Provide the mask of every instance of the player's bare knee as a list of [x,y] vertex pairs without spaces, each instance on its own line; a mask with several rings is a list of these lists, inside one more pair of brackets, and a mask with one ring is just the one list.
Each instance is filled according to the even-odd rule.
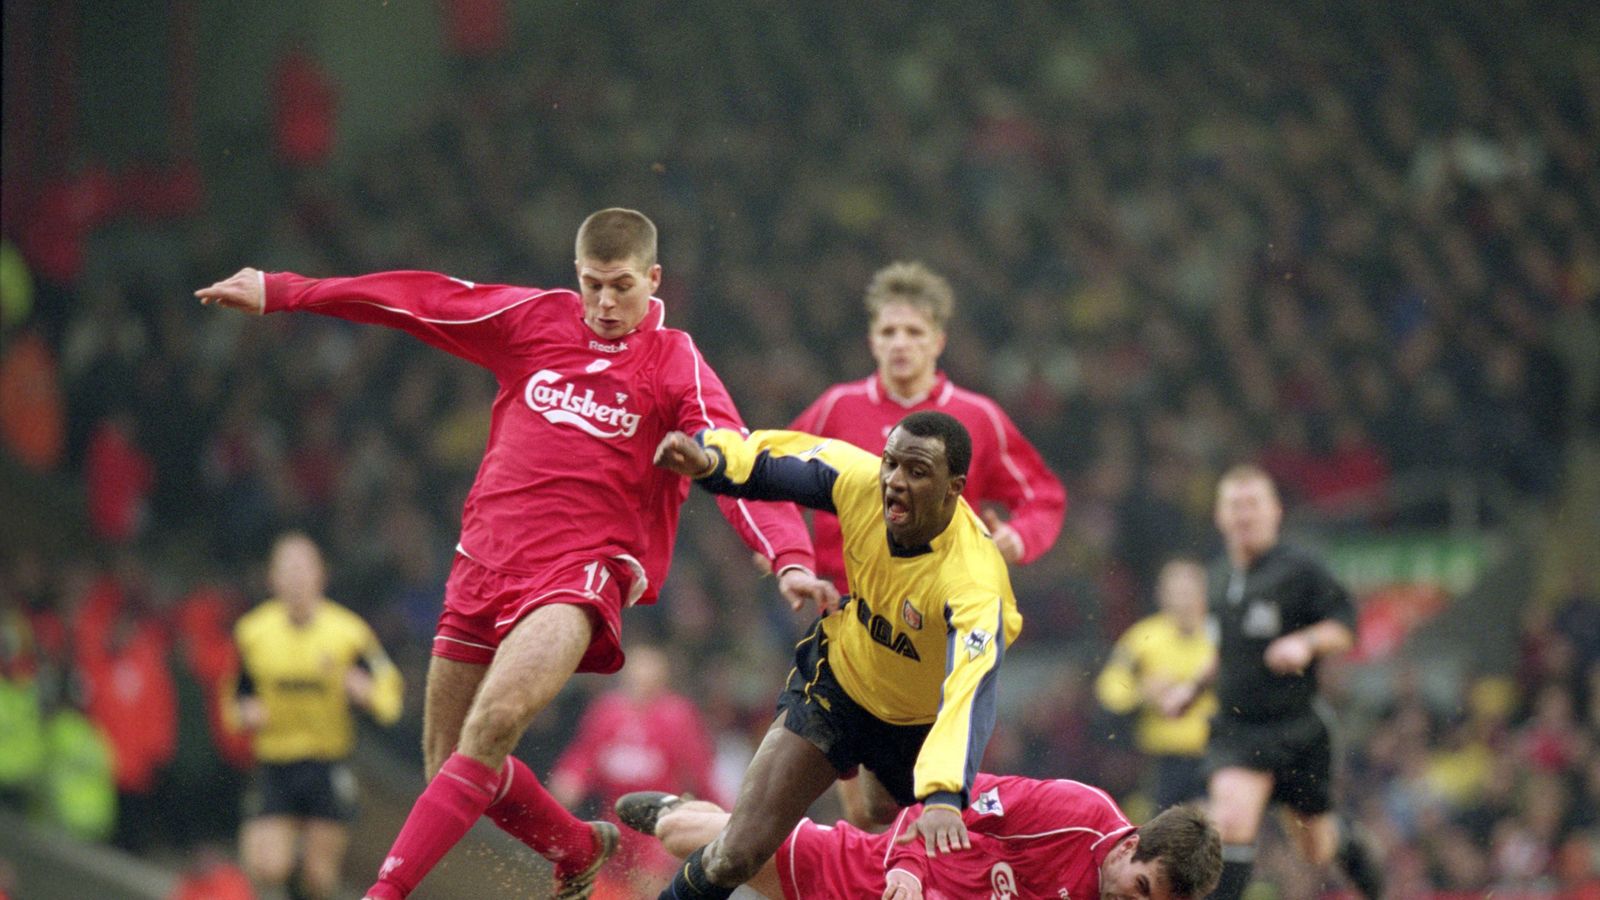
[[326,900],[333,897],[339,886],[339,875],[337,867],[316,866],[306,865],[300,875],[301,881],[300,885],[305,895],[316,900]]
[[1221,810],[1213,810],[1212,816],[1223,844],[1239,845],[1253,843],[1256,838],[1259,825],[1259,816],[1242,813],[1228,814]]
[[243,862],[243,866],[247,878],[258,886],[267,887],[285,886],[291,873],[292,858],[267,858],[247,855]]
[[524,705],[514,699],[508,698],[487,702],[475,707],[464,726],[459,750],[467,755],[484,760],[502,758],[510,753],[523,733],[530,717]]

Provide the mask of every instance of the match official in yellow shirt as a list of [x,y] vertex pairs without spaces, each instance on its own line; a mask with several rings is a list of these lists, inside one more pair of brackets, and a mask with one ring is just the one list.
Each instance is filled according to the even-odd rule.
[[693,853],[664,897],[722,899],[762,867],[812,802],[837,778],[865,768],[876,776],[874,788],[902,806],[923,802],[924,812],[906,830],[906,839],[922,838],[930,855],[970,846],[961,815],[994,722],[999,662],[1022,627],[1005,564],[984,523],[960,497],[971,458],[971,438],[959,421],[944,413],[924,410],[907,416],[891,430],[881,457],[840,441],[789,431],[708,431],[694,439],[676,432],[662,439],[657,464],[692,477],[712,492],[760,500],[787,500],[837,515],[843,535],[846,572],[852,592],[838,613],[821,618],[801,643],[774,722],[749,766],[729,823],[713,843]]
[[322,556],[316,544],[304,534],[291,532],[278,537],[271,554],[268,577],[274,596],[244,615],[234,627],[241,667],[233,709],[236,725],[250,732],[259,768],[247,799],[240,856],[253,881],[263,888],[277,889],[287,884],[296,866],[296,845],[302,841],[299,886],[304,897],[334,897],[356,807],[356,781],[345,763],[355,743],[352,706],[364,709],[381,724],[392,724],[401,716],[403,680],[362,618],[324,596],[326,577]]
[[1216,656],[1214,630],[1208,619],[1206,569],[1193,559],[1178,558],[1168,561],[1160,572],[1157,589],[1158,611],[1138,621],[1119,638],[1095,685],[1098,700],[1108,711],[1121,715],[1138,712],[1134,739],[1139,750],[1152,759],[1155,773],[1153,795],[1157,810],[1206,795],[1203,761],[1209,730],[1209,720],[1216,708],[1215,696],[1209,692],[1179,715],[1169,717],[1163,709],[1164,698],[1173,688],[1193,681],[1210,668]]

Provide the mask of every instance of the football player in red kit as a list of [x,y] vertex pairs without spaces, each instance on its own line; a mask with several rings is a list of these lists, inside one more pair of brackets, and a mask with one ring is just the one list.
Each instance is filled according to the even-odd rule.
[[[889,832],[872,834],[842,821],[830,827],[804,819],[748,885],[773,900],[836,900],[840,898],[881,898],[885,900],[958,900],[981,897],[1021,900],[1073,898],[1112,900],[1198,900],[1214,889],[1221,872],[1221,846],[1217,830],[1196,806],[1173,806],[1140,827],[1132,826],[1106,792],[1075,781],[978,774],[972,801],[963,812],[971,847],[937,854],[906,827],[922,812],[920,806],[904,809]],[[631,827],[657,836],[669,852],[683,856],[717,835],[729,817],[716,805],[657,792],[643,792],[624,796],[617,804],[618,815]]]
[[[653,602],[666,575],[687,479],[651,465],[656,445],[667,432],[742,426],[729,394],[686,333],[664,326],[655,225],[636,210],[605,209],[588,216],[576,234],[577,290],[486,285],[426,272],[389,272],[351,278],[314,279],[247,268],[195,293],[203,302],[252,313],[307,311],[400,329],[489,370],[497,380],[487,451],[464,507],[462,529],[432,652],[425,703],[424,748],[428,782],[366,896],[378,900],[403,898],[483,814],[555,863],[558,899],[590,897],[597,871],[617,845],[614,825],[579,821],[551,796],[511,752],[535,715],[551,701],[574,672],[613,672],[621,667],[620,616],[623,606]],[[834,587],[811,574],[812,556],[803,521],[791,506],[724,501],[722,512],[752,550],[770,563],[790,604],[837,605]]]

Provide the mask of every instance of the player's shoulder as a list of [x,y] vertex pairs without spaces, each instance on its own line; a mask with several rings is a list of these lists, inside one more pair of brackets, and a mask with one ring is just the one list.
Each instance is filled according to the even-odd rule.
[[257,604],[240,616],[234,627],[237,634],[253,633],[281,622],[286,619],[286,611],[282,602],[276,599],[267,599]]
[[1125,631],[1121,643],[1134,647],[1161,638],[1172,630],[1168,619],[1159,613],[1153,613],[1138,620]]
[[968,558],[972,564],[982,566],[986,575],[993,574],[990,570],[997,566],[1004,571],[1005,563],[987,526],[978,515],[977,510],[963,498],[959,502],[957,511],[948,527],[955,532],[951,550]]
[[527,314],[563,315],[574,310],[582,311],[581,295],[569,287],[542,287],[521,285],[480,283],[444,274],[445,278],[467,287],[475,294],[491,297],[498,301],[504,301],[507,309],[513,307]]
[[1332,578],[1332,572],[1321,556],[1310,548],[1300,544],[1281,542],[1268,551],[1269,556],[1264,562],[1283,574],[1284,577]]
[[989,396],[974,390],[961,387],[952,382],[947,382],[943,390],[944,394],[943,402],[939,404],[942,410],[955,416],[970,428],[978,424],[988,427],[998,427],[1010,419],[997,402]]
[[1327,565],[1322,556],[1311,548],[1300,544],[1292,543],[1282,543],[1277,546],[1285,561],[1301,568],[1327,570]]
[[1049,794],[1053,801],[1068,806],[1072,812],[1087,819],[1083,824],[1110,827],[1120,827],[1129,824],[1126,816],[1111,795],[1099,787],[1071,779],[1056,779],[1046,782],[1041,782],[1033,789],[1040,793]]
[[703,352],[692,335],[684,329],[663,326],[654,328],[636,330],[623,339],[641,344],[640,348],[658,358],[660,371],[666,374],[692,374],[698,365],[705,362]]
[[873,375],[866,378],[836,383],[823,390],[812,406],[836,405],[843,401],[857,401],[865,403],[871,403],[871,392],[870,388]]
[[368,624],[359,614],[345,606],[331,599],[323,599],[321,613],[329,624],[342,630],[358,632],[363,634],[370,630]]

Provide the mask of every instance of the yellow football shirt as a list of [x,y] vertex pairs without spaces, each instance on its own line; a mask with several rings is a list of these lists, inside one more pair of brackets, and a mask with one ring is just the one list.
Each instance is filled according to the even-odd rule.
[[932,724],[913,774],[917,797],[964,793],[971,785],[995,721],[998,670],[1002,657],[1023,626],[1003,559],[977,514],[962,499],[950,525],[925,548],[892,547],[882,513],[879,457],[847,443],[790,431],[756,431],[747,438],[735,431],[719,430],[702,433],[701,442],[723,454],[715,472],[699,482],[712,491],[757,499],[788,500],[837,514],[843,535],[846,573],[853,592],[846,609],[822,622],[829,641],[828,662],[841,686],[860,706],[889,724],[902,725]]
[[1180,631],[1170,616],[1157,612],[1138,621],[1119,638],[1108,661],[1096,680],[1096,693],[1103,706],[1113,713],[1124,714],[1139,710],[1136,727],[1136,743],[1142,752],[1161,755],[1202,756],[1209,733],[1209,720],[1217,708],[1215,693],[1208,690],[1179,717],[1166,717],[1145,696],[1145,688],[1152,684],[1189,682],[1200,676],[1211,664],[1216,655],[1213,639],[1204,628],[1187,635]]
[[323,600],[305,626],[294,625],[283,602],[271,598],[242,617],[235,626],[235,638],[240,654],[242,693],[249,692],[260,698],[265,708],[265,723],[252,737],[255,754],[262,762],[283,763],[310,759],[331,761],[346,758],[353,747],[354,727],[344,679],[351,668],[363,664],[373,677],[372,714],[382,724],[392,724],[400,715],[403,697],[403,680],[369,627],[357,614],[331,601]]

